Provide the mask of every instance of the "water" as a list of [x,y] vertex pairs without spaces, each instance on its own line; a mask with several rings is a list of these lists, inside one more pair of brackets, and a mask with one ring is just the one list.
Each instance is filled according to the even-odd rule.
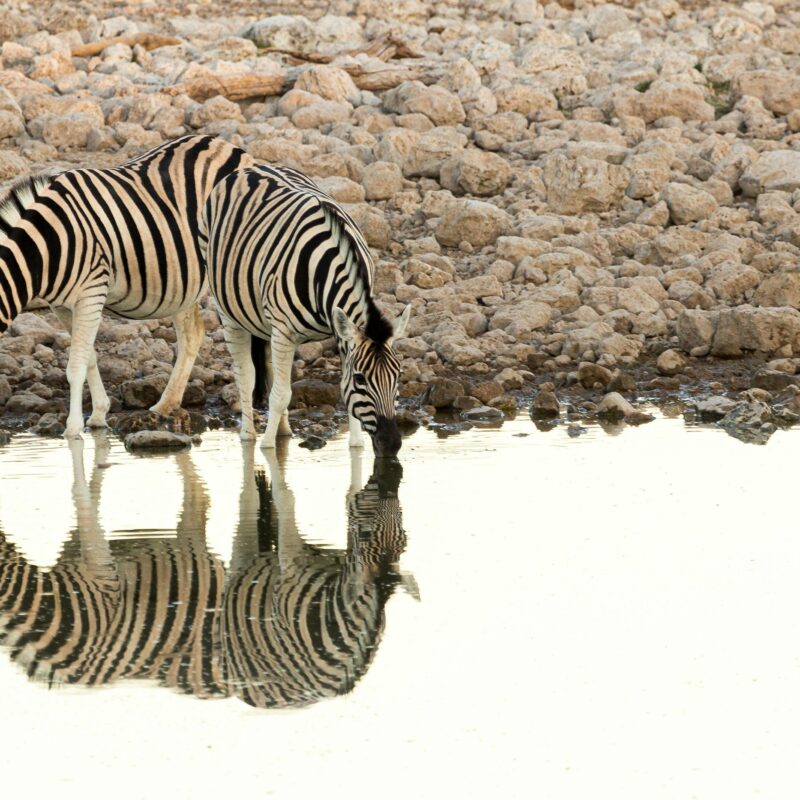
[[[344,436],[311,453],[290,442],[284,463],[242,446],[232,433],[209,433],[189,455],[130,456],[115,438],[89,437],[82,448],[21,435],[0,451],[0,526],[6,540],[2,570],[27,564],[47,607],[57,575],[70,588],[63,601],[95,620],[93,637],[75,638],[87,623],[48,627],[57,615],[42,610],[29,627],[50,642],[50,651],[18,637],[23,617],[0,616],[7,640],[0,648],[0,735],[4,788],[59,792],[59,797],[207,797],[221,792],[287,798],[376,794],[382,797],[711,798],[788,797],[799,787],[800,703],[800,546],[793,511],[798,432],[778,432],[766,447],[747,446],[714,429],[686,428],[681,420],[662,418],[639,428],[589,426],[588,434],[571,440],[563,427],[542,434],[527,419],[446,439],[424,430],[405,440],[402,475],[374,469],[370,454],[352,461]],[[344,659],[288,663],[285,656],[321,648],[325,604],[301,601],[330,580],[351,623]],[[83,656],[54,667],[58,647]]]

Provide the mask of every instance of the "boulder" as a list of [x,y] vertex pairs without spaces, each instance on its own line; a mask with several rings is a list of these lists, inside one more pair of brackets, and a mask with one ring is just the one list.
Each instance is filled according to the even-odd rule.
[[321,64],[312,66],[301,72],[293,87],[319,96],[326,100],[334,101],[338,103],[355,103],[360,101],[361,94],[350,75],[343,69],[327,64]]
[[362,182],[366,199],[371,201],[391,199],[395,195],[403,190],[404,182],[402,171],[396,163],[381,161],[377,161],[365,166]]
[[626,168],[581,156],[573,160],[559,153],[547,157],[544,165],[543,178],[547,193],[547,202],[550,210],[559,214],[577,214],[589,211],[604,212],[620,204],[629,181],[629,174]]
[[717,200],[707,192],[684,183],[671,182],[666,185],[662,192],[662,198],[667,204],[672,222],[677,225],[683,225],[708,218],[719,206]]
[[508,183],[511,172],[507,162],[496,154],[474,149],[469,149],[450,157],[441,165],[440,178],[441,185],[455,194],[469,194],[479,196],[490,196],[501,194]]
[[748,306],[720,310],[712,345],[712,355],[724,357],[733,357],[742,355],[746,350],[770,354],[787,347],[794,353],[800,353],[800,312],[792,308],[755,308]]
[[422,397],[421,401],[423,405],[430,405],[437,409],[453,407],[456,398],[464,395],[464,387],[460,382],[446,378],[435,378],[429,385]]
[[157,430],[143,430],[130,433],[126,436],[124,442],[126,449],[133,451],[140,450],[172,450],[188,448],[193,444],[189,436],[169,431]]
[[338,386],[316,379],[303,379],[292,383],[292,407],[302,404],[306,406],[315,406],[326,405],[335,406],[338,398]]
[[427,86],[419,81],[407,81],[384,93],[383,104],[387,110],[400,114],[420,113],[428,117],[435,126],[457,125],[465,121],[466,116],[461,102],[457,95],[440,86]]
[[435,236],[440,244],[451,247],[457,247],[463,240],[474,247],[483,247],[494,243],[500,236],[511,232],[513,225],[513,218],[505,211],[490,203],[474,200],[465,200],[452,204],[436,228]]
[[800,309],[800,271],[787,271],[768,276],[760,283],[753,296],[753,303],[758,306],[777,307],[785,306]]
[[240,35],[253,41],[260,47],[270,47],[289,51],[310,52],[315,49],[318,40],[313,23],[303,16],[277,15],[252,22],[241,31]]
[[775,150],[762,153],[753,163],[746,168],[739,181],[742,191],[749,196],[756,196],[762,192],[769,191],[783,191],[792,192],[800,187],[800,151],[790,150]]
[[667,349],[660,354],[656,363],[657,368],[660,374],[670,376],[677,374],[685,367],[685,360],[681,354],[672,349]]

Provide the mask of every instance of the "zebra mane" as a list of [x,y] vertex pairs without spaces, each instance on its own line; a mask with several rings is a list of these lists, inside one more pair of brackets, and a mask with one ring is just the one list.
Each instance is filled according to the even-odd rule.
[[319,200],[332,231],[336,233],[341,255],[346,262],[351,253],[355,260],[359,277],[363,284],[367,313],[364,332],[367,337],[377,344],[383,344],[393,336],[393,325],[385,318],[372,297],[372,275],[373,271],[372,260],[367,243],[353,220],[334,202],[322,196]]
[[25,210],[36,201],[44,189],[48,187],[54,178],[54,174],[41,174],[33,176],[28,176],[16,181],[0,199],[0,233],[7,236],[21,217]]

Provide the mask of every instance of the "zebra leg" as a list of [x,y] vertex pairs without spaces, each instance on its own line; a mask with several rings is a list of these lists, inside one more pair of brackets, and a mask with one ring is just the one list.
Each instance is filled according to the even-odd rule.
[[349,415],[349,446],[353,448],[364,448],[364,441],[362,433],[362,427],[360,421],[352,415]]
[[149,410],[161,415],[167,415],[176,409],[180,407],[185,389],[193,366],[204,337],[205,329],[201,310],[198,304],[173,317],[173,324],[176,332],[177,342],[177,357],[167,385],[159,401]]
[[262,448],[275,448],[277,435],[282,419],[286,416],[286,424],[288,428],[288,408],[291,397],[291,372],[296,345],[285,336],[274,330],[271,340],[271,357],[273,372],[273,381],[270,389],[269,402],[269,416],[266,430],[260,444]]
[[223,329],[227,345],[232,357],[236,382],[240,397],[241,415],[240,436],[242,440],[254,440],[256,436],[253,409],[253,392],[255,384],[255,370],[251,354],[251,345],[252,337],[250,333],[223,317]]
[[[292,434],[291,428],[289,423],[288,410],[281,415],[277,435],[282,436],[291,436]],[[271,355],[271,346],[268,342],[267,353],[268,353],[267,368],[267,375],[268,387],[271,389],[274,382],[274,373]]]
[[361,450],[357,449],[350,452],[350,485],[347,497],[348,503],[352,501],[360,490],[363,488],[362,473],[362,458],[363,454]]
[[64,436],[69,439],[80,438],[84,427],[82,403],[83,395],[83,386],[86,380],[89,365],[94,357],[94,341],[100,322],[105,298],[105,294],[99,296],[82,298],[76,302],[72,312],[72,334],[70,350],[66,372],[70,388],[70,407]]
[[306,551],[306,547],[297,527],[295,511],[295,496],[286,481],[285,466],[285,453],[279,453],[276,448],[270,448],[265,455],[269,470],[273,504],[277,517],[278,537],[277,544],[278,560],[282,572],[293,563],[301,559]]
[[[107,427],[106,415],[110,407],[110,401],[105,390],[97,364],[96,354],[93,347],[87,367],[87,377],[92,403],[92,413],[86,424],[91,428],[100,428]],[[61,307],[52,309],[69,333],[72,334],[72,312],[67,308]]]

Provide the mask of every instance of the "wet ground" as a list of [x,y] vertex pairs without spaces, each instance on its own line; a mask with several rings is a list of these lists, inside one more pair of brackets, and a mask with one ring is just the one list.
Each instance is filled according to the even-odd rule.
[[274,458],[242,445],[231,432],[208,432],[190,453],[143,457],[128,454],[116,437],[88,436],[83,447],[21,434],[0,450],[0,699],[4,784],[68,797],[208,797],[221,792],[292,798],[313,796],[567,798],[786,797],[800,782],[794,756],[800,743],[800,547],[792,514],[799,432],[778,430],[764,447],[743,444],[713,426],[695,427],[657,412],[656,421],[640,427],[583,423],[587,433],[573,439],[565,425],[539,432],[527,418],[447,437],[422,428],[403,444],[402,469],[351,456],[343,435],[318,452],[301,449],[295,439]]

